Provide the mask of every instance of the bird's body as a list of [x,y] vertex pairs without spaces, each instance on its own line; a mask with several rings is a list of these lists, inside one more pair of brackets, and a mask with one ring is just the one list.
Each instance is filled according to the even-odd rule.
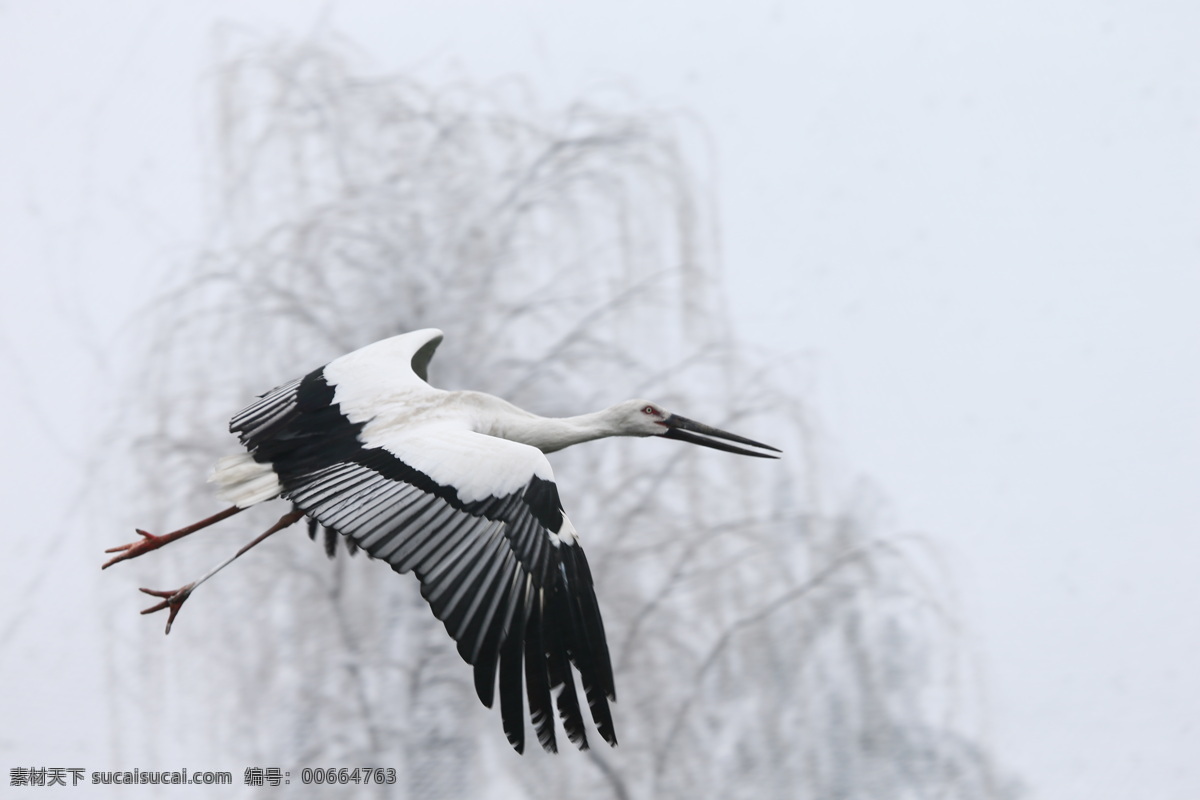
[[[769,456],[708,438],[716,437],[768,450],[774,449],[667,413],[645,400],[626,401],[599,412],[561,419],[539,417],[482,392],[437,390],[426,382],[428,363],[443,336],[439,330],[425,329],[382,340],[335,360],[300,379],[273,389],[234,417],[229,425],[247,450],[218,462],[211,479],[234,508],[181,532],[129,545],[112,563],[150,549],[241,509],[281,496],[295,508],[260,539],[305,516],[342,535],[398,572],[415,572],[423,595],[475,671],[476,690],[483,704],[492,706],[498,681],[502,720],[510,742],[520,752],[524,743],[524,701],[528,698],[530,719],[543,747],[555,750],[552,692],[569,738],[583,748],[587,743],[571,665],[579,672],[591,716],[601,736],[616,745],[609,701],[616,699],[612,668],[591,574],[576,531],[563,510],[546,454],[583,441],[617,435],[662,435],[748,455]],[[168,599],[151,610],[170,607],[172,618],[191,591],[224,565],[177,593],[149,592]]]

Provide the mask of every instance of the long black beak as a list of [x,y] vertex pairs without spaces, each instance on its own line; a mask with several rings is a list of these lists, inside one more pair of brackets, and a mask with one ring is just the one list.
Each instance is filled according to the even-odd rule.
[[[668,429],[662,436],[733,453],[763,458],[780,458],[772,453],[781,453],[779,449],[673,414],[660,423]],[[745,449],[717,440],[721,439],[740,443],[771,452],[767,453]]]

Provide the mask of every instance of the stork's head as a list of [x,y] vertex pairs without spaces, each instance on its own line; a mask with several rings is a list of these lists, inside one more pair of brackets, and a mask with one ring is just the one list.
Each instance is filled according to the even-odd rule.
[[[778,449],[689,419],[666,411],[659,404],[643,399],[634,399],[617,405],[612,408],[621,435],[638,436],[662,436],[729,452],[763,458],[778,458]],[[731,445],[725,442],[735,442],[770,452],[760,452]]]

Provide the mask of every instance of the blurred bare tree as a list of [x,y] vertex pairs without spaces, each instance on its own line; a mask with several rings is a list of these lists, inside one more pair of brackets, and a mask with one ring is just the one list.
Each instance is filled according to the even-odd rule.
[[[682,116],[580,104],[552,114],[538,109],[520,82],[431,88],[403,77],[356,75],[342,51],[314,45],[245,48],[223,58],[216,79],[217,150],[210,247],[178,273],[146,325],[152,335],[135,394],[146,424],[136,445],[146,519],[165,529],[215,510],[203,480],[215,459],[238,448],[222,434],[229,416],[260,392],[378,338],[429,325],[448,334],[430,375],[436,386],[490,391],[544,415],[575,414],[638,395],[784,447],[785,461],[764,463],[648,441],[614,440],[553,456],[564,501],[589,550],[617,670],[619,749],[518,756],[509,750],[497,714],[478,707],[467,668],[409,580],[361,557],[334,559],[298,535],[277,537],[197,594],[164,645],[159,619],[117,631],[113,658],[123,730],[143,729],[147,740],[182,739],[251,764],[291,770],[286,796],[324,795],[297,780],[302,767],[391,766],[399,772],[395,786],[346,788],[353,796],[446,797],[999,798],[1012,794],[984,751],[956,733],[953,683],[960,665],[941,591],[917,542],[878,534],[870,501],[827,510],[802,406],[770,384],[766,367],[735,346],[722,302],[713,216],[684,149],[692,128]],[[187,581],[235,547],[280,511],[244,515],[135,573],[164,587]]]

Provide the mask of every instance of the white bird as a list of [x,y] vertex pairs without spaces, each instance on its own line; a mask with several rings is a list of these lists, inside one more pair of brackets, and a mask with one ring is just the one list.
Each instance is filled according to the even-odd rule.
[[438,329],[423,329],[376,342],[267,393],[230,420],[246,452],[219,460],[210,479],[232,506],[207,519],[160,537],[138,529],[141,539],[106,551],[118,553],[104,567],[144,554],[259,503],[281,496],[294,505],[276,524],[196,582],[174,591],[140,590],[164,600],[141,613],[170,609],[166,632],[191,591],[263,539],[307,516],[313,531],[318,522],[402,573],[414,571],[427,601],[474,670],[476,692],[485,706],[492,707],[498,674],[502,724],[513,748],[524,751],[524,694],[528,699],[530,720],[544,749],[556,751],[552,693],[569,739],[584,750],[588,745],[570,664],[578,671],[594,724],[606,742],[617,744],[608,701],[615,700],[613,673],[592,579],[577,533],[562,508],[546,454],[578,443],[608,436],[663,436],[745,455],[775,458],[776,449],[675,415],[646,400],[629,400],[595,413],[559,419],[537,416],[479,391],[442,391],[427,384],[427,366],[443,335]]

